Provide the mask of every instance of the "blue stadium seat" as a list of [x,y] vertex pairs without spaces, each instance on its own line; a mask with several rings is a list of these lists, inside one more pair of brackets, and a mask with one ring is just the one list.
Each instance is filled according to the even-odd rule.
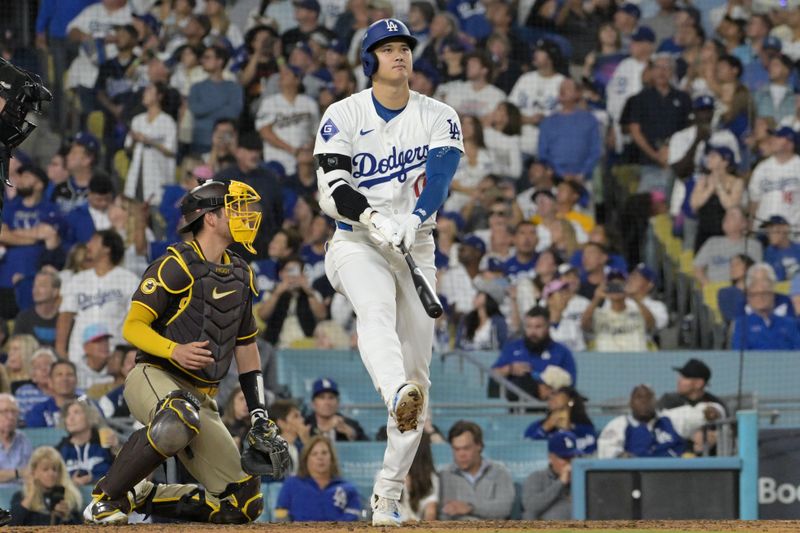
[[10,510],[10,506],[11,500],[14,494],[18,491],[22,489],[22,484],[18,485],[10,486],[0,488],[0,508]]
[[28,428],[22,430],[23,432],[29,440],[34,449],[43,446],[50,446],[55,447],[63,438],[66,434],[64,429],[58,428]]
[[283,482],[274,482],[270,483],[262,483],[262,492],[264,499],[264,509],[261,515],[257,520],[257,522],[271,522],[274,517],[274,512],[279,493],[283,485]]

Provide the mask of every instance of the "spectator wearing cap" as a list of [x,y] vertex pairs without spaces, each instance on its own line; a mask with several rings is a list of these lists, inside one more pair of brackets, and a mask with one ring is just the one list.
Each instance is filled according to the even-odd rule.
[[76,243],[87,243],[96,232],[111,228],[111,221],[109,217],[109,209],[114,201],[115,193],[114,186],[111,178],[104,174],[97,173],[91,179],[87,196],[87,204],[73,208],[66,217],[65,244],[71,246]]
[[560,58],[561,53],[557,45],[550,41],[540,40],[536,45],[533,55],[533,70],[520,76],[510,93],[508,100],[518,106],[522,119],[524,143],[522,147],[523,153],[535,155],[538,147],[539,126],[543,119],[555,112],[558,104],[558,97],[561,84],[565,77],[557,71],[557,62]]
[[685,442],[675,430],[669,418],[658,414],[654,389],[641,383],[632,390],[629,403],[630,414],[619,416],[613,419],[604,427],[598,439],[598,457],[602,459],[622,457],[680,457],[685,449]]
[[302,85],[302,72],[296,67],[285,65],[279,70],[279,93],[269,96],[262,100],[256,117],[255,126],[263,141],[263,157],[265,161],[280,164],[284,170],[284,176],[296,174],[296,158],[301,150],[312,145],[319,118],[319,108],[316,102],[308,96],[300,93]]
[[655,320],[648,307],[644,305],[640,296],[632,293],[626,293],[626,279],[624,273],[617,271],[610,271],[606,278],[606,282],[595,290],[593,299],[581,318],[584,331],[594,333],[594,350],[602,352],[642,352],[648,350],[647,335],[654,330]]
[[652,60],[650,72],[650,85],[631,98],[627,105],[629,109],[627,123],[633,144],[630,154],[631,162],[641,165],[638,192],[645,193],[656,191],[667,191],[671,184],[671,174],[668,161],[668,143],[672,135],[688,126],[692,105],[691,99],[687,93],[672,86],[671,82],[674,71],[673,59],[667,55],[660,55]]
[[283,46],[283,50],[290,51],[295,44],[302,42],[308,42],[312,34],[317,31],[322,32],[330,41],[338,37],[333,32],[321,24],[320,19],[321,8],[320,3],[316,0],[293,0],[294,12],[294,17],[298,25],[282,33],[281,38]]
[[110,349],[109,340],[112,336],[105,324],[97,323],[86,326],[81,334],[84,355],[76,365],[77,369],[77,386],[82,389],[87,389],[93,386],[113,382],[113,377],[105,370],[110,356]]
[[748,189],[750,204],[750,213],[755,215],[755,221],[765,221],[775,215],[783,216],[794,229],[800,227],[800,158],[797,154],[797,135],[792,128],[784,126],[771,133],[770,145],[772,149],[772,155],[758,164],[754,169],[748,184]]
[[[625,2],[618,8],[613,17],[613,23],[614,27],[621,37],[623,48],[628,48],[636,31],[640,26],[641,10],[635,3]],[[653,31],[653,41],[656,42],[656,35]]]
[[239,83],[223,78],[223,73],[230,57],[228,50],[216,44],[207,48],[201,56],[201,65],[208,76],[205,80],[192,84],[187,101],[194,120],[192,135],[192,150],[197,153],[206,153],[210,151],[213,126],[218,118],[225,118],[238,117],[243,107],[243,90]]
[[555,173],[551,164],[540,158],[532,158],[528,164],[526,172],[527,182],[524,186],[522,180],[517,184],[518,189],[528,185],[530,185],[517,194],[513,209],[514,207],[515,218],[522,219],[530,219],[536,214],[538,210],[535,198],[537,192],[540,190],[548,191],[554,202],[555,178]]
[[[560,431],[572,431],[575,435],[577,448],[583,454],[592,454],[596,452],[596,440],[597,434],[593,423],[587,414],[585,405],[586,399],[573,387],[567,384],[553,389],[553,385],[544,385],[551,390],[550,394],[542,398],[547,401],[547,409],[545,417],[534,422],[525,429],[524,438],[535,440],[545,440]],[[559,367],[549,366],[539,379],[554,381],[551,376],[546,375],[550,370],[561,371]]]
[[43,197],[48,180],[43,170],[33,166],[22,166],[15,184],[17,195],[6,203],[2,211],[2,227],[0,233],[0,245],[5,246],[5,254],[0,264],[0,318],[13,319],[20,309],[27,309],[33,305],[31,293],[35,275],[40,265],[51,264],[58,268],[62,266],[65,258],[62,250],[60,233],[61,217],[57,206]]
[[73,140],[66,155],[66,168],[69,173],[69,177],[66,181],[55,186],[50,200],[57,204],[62,214],[66,215],[76,206],[85,204],[88,192],[88,185],[94,174],[94,168],[98,161],[100,146],[99,141],[91,134],[87,132],[79,132]]
[[[511,340],[505,344],[498,358],[492,365],[493,373],[512,382],[533,396],[538,395],[538,386],[534,377],[538,373],[543,372],[548,365],[555,365],[560,367],[568,373],[571,379],[571,384],[576,384],[577,368],[571,351],[565,346],[552,340],[549,333],[550,323],[549,311],[545,307],[535,306],[528,311],[523,318],[522,331],[522,338]],[[516,401],[516,395],[508,394],[510,401]]]
[[243,45],[244,41],[242,33],[237,24],[232,23],[226,12],[226,8],[227,0],[206,0],[205,5],[205,14],[208,18],[211,25],[211,29],[209,35],[217,41],[223,43],[232,50],[237,50]]
[[60,359],[51,365],[49,374],[51,390],[50,396],[45,400],[34,405],[25,416],[25,428],[57,427],[61,420],[61,408],[68,402],[78,398],[76,367],[72,361]]
[[491,59],[485,51],[474,51],[464,57],[466,65],[466,81],[452,81],[439,86],[436,93],[436,98],[443,101],[454,108],[460,115],[473,115],[482,119],[494,110],[499,103],[505,101],[506,97],[505,93],[497,87],[491,84],[493,64]]
[[[734,323],[731,346],[733,350],[795,350],[800,349],[800,328],[794,316],[787,316],[786,310],[776,307],[775,286],[776,281],[774,271],[767,265],[758,269],[756,264],[748,270],[745,291],[747,302],[744,314],[739,315]],[[758,272],[766,269],[766,275]]]
[[222,170],[213,177],[221,181],[240,180],[253,187],[260,196],[262,219],[261,228],[256,237],[254,245],[257,251],[256,258],[263,258],[267,256],[268,243],[282,225],[284,217],[283,200],[283,193],[275,173],[262,165],[263,143],[259,135],[254,132],[249,132],[242,136],[234,152],[236,164]]
[[328,378],[319,378],[312,385],[312,413],[306,418],[305,423],[310,426],[310,434],[324,436],[332,442],[353,441],[365,441],[369,440],[363,429],[358,422],[339,413],[340,393],[336,382]]
[[574,458],[583,455],[577,446],[577,436],[571,431],[557,431],[548,438],[548,469],[532,472],[525,480],[522,490],[521,502],[523,511],[522,516],[523,520],[568,520],[572,518],[571,476],[571,463]]
[[773,267],[778,281],[783,281],[792,279],[796,273],[800,272],[800,245],[790,239],[791,229],[787,220],[779,215],[774,215],[761,224],[761,228],[766,230],[768,244],[764,253],[764,260]]
[[[702,167],[703,159],[710,146],[724,147],[733,152],[734,163],[738,164],[740,160],[740,152],[738,138],[729,130],[712,127],[716,104],[714,98],[708,95],[703,95],[693,99],[692,108],[694,118],[692,125],[674,133],[670,138],[668,146],[668,162],[675,175],[683,180],[689,179]],[[676,186],[682,181],[676,180]]]
[[560,85],[558,98],[560,105],[560,110],[546,118],[541,122],[538,149],[538,157],[547,160],[553,165],[555,172],[566,180],[585,182],[590,179],[602,153],[599,124],[593,113],[583,108],[582,86],[572,78],[565,78]]
[[673,367],[674,371],[678,374],[675,392],[666,393],[662,395],[657,404],[659,410],[670,409],[687,405],[694,406],[702,402],[716,403],[724,408],[724,401],[707,391],[712,374],[711,370],[702,360],[691,358],[681,367]]
[[[412,75],[409,81],[409,85],[410,89],[429,97],[433,97],[438,88],[441,77],[440,74],[432,64],[427,60],[423,58],[414,62]],[[464,135],[463,128],[463,122],[466,117],[462,117],[462,136]]]
[[791,74],[794,69],[794,64],[786,55],[778,54],[770,59],[768,66],[769,84],[762,87],[755,92],[753,100],[757,117],[772,117],[777,124],[782,118],[794,114],[795,108],[795,98],[793,89],[789,82]]
[[454,316],[457,321],[462,315],[472,310],[472,306],[476,293],[473,281],[479,276],[481,260],[486,253],[486,244],[480,237],[471,234],[461,239],[458,249],[458,261],[450,260],[447,269],[441,277],[439,292],[444,295],[453,307]]
[[500,310],[499,304],[503,302],[503,293],[492,295],[492,290],[478,290],[473,303],[473,310],[463,316],[457,330],[455,344],[456,349],[471,351],[492,351],[499,350],[504,344],[508,336],[508,328],[505,317]]
[[629,48],[630,56],[619,63],[606,87],[607,110],[613,122],[615,147],[617,152],[621,153],[624,142],[620,125],[627,100],[640,92],[643,86],[642,77],[655,48],[655,35],[651,29],[645,26],[640,26],[631,36]]
[[744,192],[744,182],[736,175],[735,164],[735,154],[728,147],[709,145],[705,161],[706,172],[698,176],[691,192],[689,203],[692,211],[696,216],[697,224],[697,233],[694,240],[694,250],[696,254],[706,241],[711,237],[723,235],[722,223],[726,210],[732,207],[741,206]]
[[727,209],[722,221],[723,235],[708,238],[693,259],[695,278],[703,285],[709,282],[729,281],[729,265],[732,257],[739,254],[745,254],[758,261],[762,259],[763,251],[761,244],[755,239],[746,237],[747,227],[747,221],[743,209],[739,206],[734,206]]
[[[772,59],[781,55],[782,49],[782,42],[776,37],[768,34],[761,42],[760,48],[755,56],[750,62],[745,65],[742,81],[748,88],[753,93],[764,87],[769,85],[770,81],[769,68]],[[790,75],[791,85],[796,87],[797,83],[797,77],[796,73],[793,69]]]
[[127,197],[153,205],[160,204],[164,186],[172,182],[175,174],[177,145],[177,127],[174,119],[162,109],[167,96],[168,86],[162,82],[151,82],[143,91],[141,99],[146,111],[133,118],[125,143],[126,148],[133,151],[126,179],[124,192]]
[[652,293],[656,285],[656,273],[644,263],[640,263],[631,271],[626,282],[625,291],[629,297],[640,301],[649,310],[653,317],[654,321],[654,331],[656,332],[666,327],[669,322],[669,315],[667,307],[663,302],[652,297]]

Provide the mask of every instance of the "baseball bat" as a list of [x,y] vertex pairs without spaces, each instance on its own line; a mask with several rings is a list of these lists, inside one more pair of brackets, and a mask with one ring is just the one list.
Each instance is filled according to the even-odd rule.
[[442,315],[443,311],[443,307],[438,297],[429,282],[415,262],[411,254],[401,242],[400,249],[409,268],[416,291],[426,312],[430,317],[435,319]]

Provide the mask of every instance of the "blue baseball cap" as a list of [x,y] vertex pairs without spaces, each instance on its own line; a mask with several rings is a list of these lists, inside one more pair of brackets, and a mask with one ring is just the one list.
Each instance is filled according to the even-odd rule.
[[729,148],[725,146],[719,145],[712,145],[707,148],[707,153],[715,152],[721,157],[730,165],[735,164],[735,155],[733,151]]
[[763,49],[779,51],[779,53],[782,49],[782,42],[777,38],[773,36],[769,35],[763,39],[762,44]]
[[577,437],[573,432],[561,430],[555,433],[548,438],[548,452],[564,459],[570,459],[580,455],[581,453],[577,446]]
[[330,49],[338,53],[344,55],[348,53],[349,47],[349,43],[344,39],[334,39],[331,43]]
[[631,41],[638,42],[646,42],[655,43],[656,39],[655,34],[652,29],[647,26],[639,26],[633,33],[631,36]]
[[298,8],[307,9],[319,13],[321,10],[321,6],[317,0],[294,0],[293,5]]
[[434,66],[428,61],[424,59],[420,59],[415,61],[413,66],[413,70],[423,75],[430,80],[430,81],[434,86],[438,86],[441,80],[440,74]]
[[452,220],[455,224],[458,232],[462,231],[465,225],[465,221],[461,214],[455,211],[440,211],[436,214],[438,218],[443,218]]
[[638,20],[641,16],[641,12],[640,8],[636,5],[632,3],[626,3],[621,6],[620,10],[625,13],[637,19]]
[[338,386],[334,380],[327,378],[319,378],[313,383],[312,390],[312,399],[318,395],[325,392],[331,392],[338,396],[339,396],[339,391]]
[[492,272],[504,272],[504,261],[496,257],[491,257],[488,261],[487,267],[487,271]]
[[97,323],[98,324],[92,324],[83,329],[82,340],[84,344],[112,337],[112,335],[106,325]]
[[769,132],[772,136],[779,137],[789,140],[796,144],[796,133],[792,127],[788,126],[784,126],[775,130],[771,130]]
[[610,268],[606,273],[606,281],[616,280],[620,280],[625,281],[627,277],[626,273],[622,270]]
[[636,272],[653,284],[656,280],[656,273],[644,263],[639,263],[636,267],[634,271]]
[[760,228],[767,228],[776,225],[789,225],[789,223],[785,217],[778,215],[772,215],[765,221],[761,224]]
[[709,95],[703,95],[694,99],[692,106],[694,110],[714,110],[715,102],[713,97]]
[[84,131],[80,132],[74,137],[73,142],[81,145],[94,154],[98,154],[100,146],[98,139],[89,132]]
[[470,234],[461,240],[461,246],[470,246],[479,250],[482,255],[486,253],[486,246],[485,242],[481,238],[474,234]]

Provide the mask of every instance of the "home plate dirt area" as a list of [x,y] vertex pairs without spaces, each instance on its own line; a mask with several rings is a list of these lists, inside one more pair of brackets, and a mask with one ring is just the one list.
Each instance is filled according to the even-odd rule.
[[200,533],[213,531],[218,532],[253,532],[342,533],[379,531],[383,533],[461,532],[468,533],[487,533],[492,532],[507,533],[544,531],[549,533],[564,532],[621,532],[625,533],[662,532],[742,532],[795,533],[800,532],[800,521],[590,521],[577,522],[573,521],[541,522],[509,521],[483,521],[479,522],[430,522],[396,528],[375,528],[367,523],[304,523],[278,524],[260,523],[244,525],[175,524],[142,524],[123,526],[99,526],[17,527],[10,527],[3,530],[10,532],[66,532],[73,533],[95,529],[110,533],[156,533]]

